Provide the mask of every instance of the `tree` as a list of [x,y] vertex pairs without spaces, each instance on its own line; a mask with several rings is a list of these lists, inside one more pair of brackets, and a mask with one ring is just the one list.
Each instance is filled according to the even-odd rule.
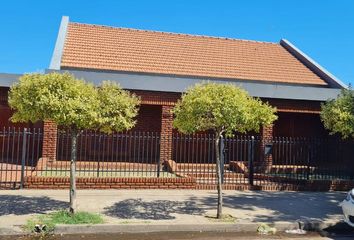
[[138,110],[139,99],[135,96],[123,90],[116,84],[109,82],[104,82],[100,88],[96,88],[82,80],[77,79],[72,75],[68,73],[61,74],[57,73],[51,73],[49,74],[28,74],[21,77],[18,82],[11,87],[9,95],[9,103],[11,108],[15,110],[11,120],[15,122],[22,122],[53,121],[59,126],[69,129],[71,132],[71,152],[70,175],[70,212],[74,214],[76,207],[76,193],[75,168],[77,153],[77,138],[83,129],[97,129],[104,132],[119,131],[129,129],[133,127],[135,123],[134,118],[137,114]]
[[174,126],[181,132],[187,134],[194,133],[200,131],[212,130],[215,134],[217,181],[218,200],[217,209],[217,218],[222,218],[222,185],[220,159],[218,148],[223,136],[233,136],[235,132],[244,133],[254,130],[259,131],[261,125],[269,125],[278,117],[274,114],[276,109],[258,99],[253,98],[245,91],[230,84],[203,83],[196,85],[188,90],[182,97],[175,107],[173,111],[175,115]]
[[329,100],[324,104],[321,105],[321,120],[324,124],[325,128],[329,130],[331,134],[339,133],[343,138],[354,137],[354,90],[343,89],[337,99],[333,99]]

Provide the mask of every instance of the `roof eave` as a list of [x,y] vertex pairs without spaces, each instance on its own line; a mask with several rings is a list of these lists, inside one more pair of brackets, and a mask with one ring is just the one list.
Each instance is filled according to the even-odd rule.
[[[172,92],[181,93],[198,83],[202,83],[206,79],[158,75],[151,75],[131,73],[109,72],[81,70],[60,70],[59,73],[69,72],[78,78],[83,79],[96,85],[100,85],[105,79],[119,83],[124,89],[167,92]],[[250,96],[264,98],[300,100],[317,101],[327,101],[325,100],[336,98],[340,92],[339,88],[318,87],[299,85],[291,85],[268,82],[263,83],[259,82],[238,80],[214,79],[208,81],[218,83],[228,83],[242,88],[249,92]],[[54,72],[52,70],[47,70],[46,73]]]

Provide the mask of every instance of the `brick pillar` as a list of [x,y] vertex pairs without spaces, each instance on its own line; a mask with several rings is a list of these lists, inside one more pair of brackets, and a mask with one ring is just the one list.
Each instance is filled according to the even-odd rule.
[[42,153],[42,157],[38,162],[37,164],[37,168],[44,168],[48,161],[55,161],[56,159],[57,136],[57,126],[54,122],[50,121],[45,121],[43,125],[43,138]]
[[[262,151],[261,154],[264,154],[264,149],[266,144],[271,143],[272,143],[273,139],[273,125],[269,125],[271,126],[263,127],[262,128],[262,133],[261,131],[262,136],[261,151]],[[271,154],[267,156],[264,156],[264,160],[267,171],[268,170],[271,168],[273,159],[272,154]]]
[[161,123],[161,138],[160,151],[160,155],[161,163],[172,159],[172,140],[173,120],[173,115],[172,110],[173,106],[168,106],[164,105],[162,106]]

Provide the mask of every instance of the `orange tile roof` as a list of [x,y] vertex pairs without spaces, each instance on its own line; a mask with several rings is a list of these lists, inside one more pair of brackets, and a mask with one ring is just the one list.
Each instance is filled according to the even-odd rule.
[[308,68],[279,44],[233,39],[170,33],[120,28],[77,23],[70,22],[68,28],[61,63],[61,69],[70,68],[108,70],[130,72],[164,74],[183,76],[190,76],[210,78],[218,78],[267,81],[285,83],[320,85],[327,85],[326,82]]

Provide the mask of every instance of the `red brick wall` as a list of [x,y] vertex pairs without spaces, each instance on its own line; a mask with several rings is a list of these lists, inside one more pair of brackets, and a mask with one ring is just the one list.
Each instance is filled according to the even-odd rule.
[[172,112],[173,106],[162,106],[161,130],[161,136],[160,153],[160,157],[161,161],[167,161],[172,159],[172,142],[173,122],[173,114]]
[[174,105],[181,96],[181,94],[179,93],[165,92],[151,91],[131,90],[131,92],[136,94],[136,95],[140,96],[142,103],[142,104],[157,105]]
[[140,106],[140,107],[136,125],[132,130],[133,131],[157,132],[161,132],[161,106],[157,105],[146,105],[144,104]]
[[[273,137],[273,125],[269,125],[271,126],[262,127],[262,131],[261,135],[262,135],[261,152],[261,156],[263,156],[264,155],[265,145],[271,143],[272,143]],[[273,159],[272,154],[267,155],[269,156],[264,156],[265,166],[271,166],[273,161]]]
[[277,107],[278,112],[288,112],[309,113],[316,113],[316,114],[320,113],[321,107],[321,102],[319,101],[315,101],[297,100],[277,99],[261,99],[264,101],[269,102],[272,106]]
[[47,159],[50,160],[55,160],[56,158],[57,135],[57,125],[53,122],[49,121],[45,121],[44,123],[43,132],[43,142],[42,153],[42,157]]
[[327,130],[324,127],[322,123],[318,114],[302,113],[279,112],[278,115],[278,119],[274,123],[274,136],[281,137],[325,137],[329,135]]
[[[78,189],[153,189],[195,189],[196,185],[195,179],[191,178],[153,178],[137,177],[133,178],[115,177],[96,178],[88,177],[81,177],[76,179],[76,185]],[[70,183],[70,179],[67,177],[26,177],[24,187],[31,189],[69,189]]]

